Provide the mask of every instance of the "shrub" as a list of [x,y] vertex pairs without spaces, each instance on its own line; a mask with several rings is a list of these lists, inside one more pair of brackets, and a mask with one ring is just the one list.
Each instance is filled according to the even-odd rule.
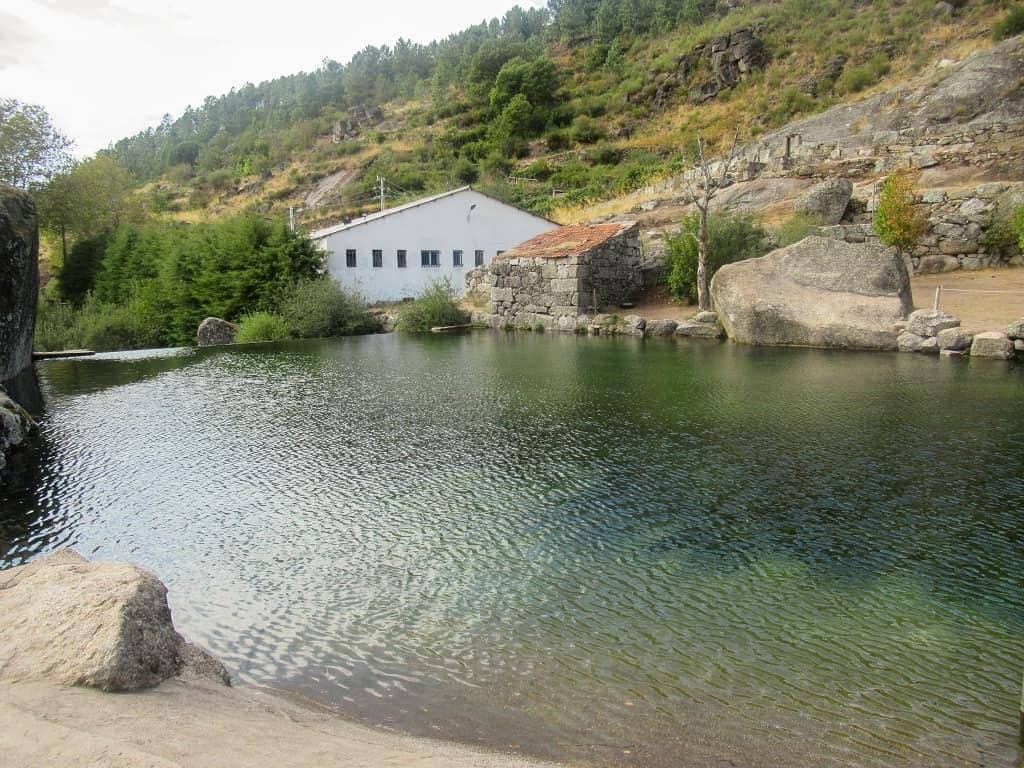
[[1024,204],[1014,209],[1011,220],[1018,237],[1018,246],[1023,253],[1024,251]]
[[455,177],[461,184],[473,184],[479,179],[479,171],[476,165],[469,159],[464,157],[457,161],[454,170]]
[[[712,216],[709,221],[707,265],[708,283],[720,267],[726,264],[760,256],[767,252],[766,233],[749,218],[742,216]],[[693,303],[697,298],[697,278],[699,218],[697,214],[692,214],[684,218],[682,232],[668,239],[667,246],[666,281],[673,296]]]
[[836,83],[836,90],[840,95],[844,95],[856,93],[874,84],[890,71],[891,65],[885,55],[881,53],[877,53],[866,63],[862,66],[846,70],[839,78]]
[[369,333],[379,329],[379,324],[368,311],[365,299],[356,293],[344,291],[332,278],[325,277],[317,279],[302,280],[286,291],[279,303],[278,312],[291,335],[298,338],[318,338]]
[[555,130],[548,134],[545,140],[548,149],[553,152],[558,152],[564,150],[569,147],[570,141],[569,136],[563,131]]
[[574,120],[571,130],[572,139],[577,142],[583,144],[591,144],[605,137],[605,132],[600,123],[589,117],[581,115]]
[[875,231],[886,246],[894,246],[905,251],[911,249],[925,232],[927,227],[927,221],[921,212],[914,206],[916,195],[916,179],[906,171],[898,171],[887,178],[880,193],[875,214],[874,225]]
[[57,351],[76,348],[83,346],[77,335],[76,321],[78,312],[68,303],[64,302],[51,301],[40,295],[34,335],[34,350],[39,351]]
[[428,332],[432,327],[458,325],[468,322],[468,316],[459,306],[454,297],[450,279],[435,280],[424,289],[416,300],[401,307],[395,328],[403,332]]
[[1024,33],[1024,5],[1018,5],[1012,9],[1006,16],[994,25],[992,32],[992,36],[997,42],[1019,34]]
[[813,218],[805,214],[797,214],[778,225],[773,231],[778,247],[782,248],[800,241],[806,237],[819,233],[819,227]]
[[[1014,220],[1015,212],[1000,205],[993,214],[982,240],[986,252],[993,255],[1003,257],[1011,257],[1018,252],[1020,236]],[[1024,224],[1024,206],[1021,211],[1021,223]]]
[[284,319],[279,315],[263,312],[258,312],[245,315],[241,318],[239,330],[236,336],[236,343],[267,342],[281,341],[289,338],[289,329]]
[[616,147],[606,144],[600,144],[588,153],[588,158],[592,164],[599,165],[614,165],[620,162],[622,155],[621,151]]

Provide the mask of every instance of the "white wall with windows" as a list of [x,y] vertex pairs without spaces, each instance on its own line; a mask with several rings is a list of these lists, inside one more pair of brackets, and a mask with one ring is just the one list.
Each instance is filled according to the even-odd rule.
[[558,225],[466,187],[362,218],[349,223],[311,233],[311,238],[327,251],[327,272],[347,288],[358,290],[371,302],[397,301],[415,296],[433,280],[447,277],[458,294],[465,288],[465,272],[489,263],[497,255]]

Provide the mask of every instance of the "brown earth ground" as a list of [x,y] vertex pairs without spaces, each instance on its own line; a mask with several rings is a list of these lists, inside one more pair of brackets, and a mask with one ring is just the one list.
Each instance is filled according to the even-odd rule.
[[428,740],[412,738],[366,728],[252,688],[226,688],[210,683],[172,680],[151,691],[131,694],[107,694],[91,689],[65,687],[45,682],[0,682],[0,764],[7,768],[94,766],[110,768],[372,768],[555,768],[550,764]]
[[[972,271],[957,271],[948,273],[915,277],[911,280],[915,304],[918,309],[932,309],[937,287],[941,286],[944,291],[940,299],[939,308],[961,319],[963,328],[972,332],[1003,330],[1012,321],[1024,318],[1024,268],[1007,268]],[[946,289],[978,291],[1001,291],[1007,293],[961,293]]]

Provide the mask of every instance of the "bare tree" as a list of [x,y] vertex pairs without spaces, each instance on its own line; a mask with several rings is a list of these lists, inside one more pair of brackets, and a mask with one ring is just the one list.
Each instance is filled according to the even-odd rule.
[[[728,153],[721,161],[720,173],[716,174],[713,164],[707,157],[706,143],[698,131],[696,139],[698,152],[697,160],[687,173],[683,175],[689,201],[698,209],[699,225],[697,241],[698,247],[697,286],[699,309],[703,311],[710,309],[710,300],[707,277],[708,225],[710,204],[718,191],[731,183],[730,174],[736,158],[739,128],[733,134],[732,144]],[[692,174],[698,177],[695,184]]]

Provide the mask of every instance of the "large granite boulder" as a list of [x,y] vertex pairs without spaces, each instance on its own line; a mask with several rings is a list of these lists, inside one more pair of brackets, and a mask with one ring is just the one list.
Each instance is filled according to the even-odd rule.
[[94,687],[107,691],[129,691],[156,686],[165,679],[180,675],[210,677],[229,685],[227,671],[213,656],[186,641],[174,630],[165,587],[152,573],[127,563],[109,562],[90,562],[71,550],[63,550],[40,558],[28,564],[0,572],[0,680],[46,679],[64,684]]
[[12,378],[31,364],[32,347],[39,288],[38,261],[39,238],[35,205],[27,193],[0,185],[0,383]]
[[846,179],[832,179],[813,186],[798,199],[795,205],[796,212],[805,214],[823,226],[832,226],[840,223],[846,211],[853,193],[853,185],[851,181]]
[[199,347],[231,345],[235,343],[239,326],[219,318],[211,317],[205,319],[200,325],[197,332],[197,343]]
[[927,337],[936,337],[941,331],[959,327],[961,323],[959,319],[941,310],[924,309],[912,312],[907,319],[907,330],[920,336]]
[[758,345],[785,345],[858,349],[897,350],[897,324],[914,308],[906,264],[896,251],[876,245],[855,244],[814,236],[762,257],[723,266],[712,280],[711,293],[719,320],[730,338],[739,342]]

